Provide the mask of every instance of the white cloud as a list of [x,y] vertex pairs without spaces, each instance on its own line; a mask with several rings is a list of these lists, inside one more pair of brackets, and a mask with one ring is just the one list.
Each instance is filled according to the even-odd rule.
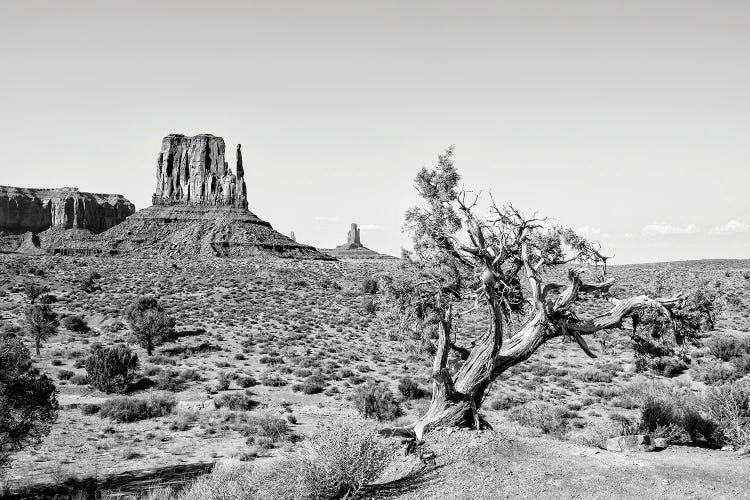
[[381,229],[381,226],[374,224],[365,224],[361,225],[357,225],[360,230],[368,231],[377,230]]
[[710,232],[711,234],[724,235],[742,233],[750,232],[750,224],[746,224],[734,219],[720,226],[714,227]]
[[597,235],[601,233],[601,229],[597,227],[594,227],[586,225],[581,227],[576,230],[576,233],[582,235]]
[[338,217],[320,216],[316,216],[314,217],[315,221],[332,223],[339,222],[340,219]]
[[698,226],[694,224],[689,224],[683,227],[671,225],[666,223],[653,223],[643,227],[643,233],[649,236],[664,235],[674,235],[693,234],[699,232]]

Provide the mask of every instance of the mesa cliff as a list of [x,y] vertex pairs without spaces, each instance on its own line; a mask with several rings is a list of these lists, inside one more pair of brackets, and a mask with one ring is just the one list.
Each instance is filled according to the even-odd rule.
[[52,227],[62,229],[83,229],[98,234],[120,223],[135,212],[135,206],[120,194],[99,194],[82,192],[75,188],[43,189],[23,188],[0,186],[0,231],[10,234],[22,234],[26,232],[39,233]]

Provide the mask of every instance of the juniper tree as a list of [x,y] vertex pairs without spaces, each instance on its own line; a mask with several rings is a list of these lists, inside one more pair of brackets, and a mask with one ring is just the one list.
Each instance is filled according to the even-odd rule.
[[[490,195],[483,216],[480,207],[482,195],[459,189],[460,176],[453,163],[453,152],[452,147],[439,157],[435,168],[421,170],[414,181],[423,204],[406,211],[405,226],[413,238],[413,251],[407,252],[400,272],[384,279],[386,300],[390,317],[399,331],[417,340],[434,355],[432,366],[432,399],[426,414],[407,427],[390,431],[420,438],[436,426],[466,425],[478,428],[483,424],[479,411],[491,384],[507,370],[526,360],[551,338],[570,337],[588,356],[595,357],[583,337],[621,325],[630,318],[634,328],[657,317],[664,320],[662,335],[671,334],[678,344],[690,340],[711,321],[711,304],[682,293],[669,297],[645,295],[617,298],[613,292],[614,279],[607,275],[607,257],[598,245],[567,228],[553,225],[545,219],[525,216],[511,205],[497,205]],[[579,316],[576,304],[592,295],[608,301],[610,307],[588,317]],[[472,323],[460,321],[467,313],[485,314],[486,330],[471,330]],[[551,281],[548,276],[565,275],[568,282]],[[448,363],[450,356],[456,361],[454,368]],[[583,280],[591,273],[594,279]]]
[[148,296],[140,296],[136,301],[127,311],[127,320],[137,343],[147,350],[147,355],[151,355],[154,347],[171,338],[174,334],[175,320],[167,315],[164,309],[158,302],[156,298]]
[[57,414],[58,405],[55,386],[52,380],[32,366],[28,350],[23,344],[21,340],[13,335],[0,334],[0,409],[0,470],[9,464],[11,454],[29,446],[37,445],[50,431]]

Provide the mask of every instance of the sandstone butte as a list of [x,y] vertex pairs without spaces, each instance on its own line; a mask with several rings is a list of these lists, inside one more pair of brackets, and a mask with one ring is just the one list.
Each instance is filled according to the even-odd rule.
[[356,223],[352,223],[347,234],[347,242],[332,249],[320,249],[320,251],[337,258],[350,259],[396,259],[396,257],[376,252],[364,246],[361,242],[361,231]]
[[234,174],[226,161],[225,142],[221,137],[205,134],[191,137],[179,134],[170,134],[163,139],[156,163],[156,187],[152,199],[152,206],[139,211],[120,224],[97,236],[96,241],[102,251],[112,254],[127,253],[148,256],[193,257],[197,255],[212,256],[245,257],[261,253],[296,258],[332,259],[311,246],[300,243],[274,230],[270,223],[261,219],[249,210],[241,149],[241,145],[237,144],[235,170]]

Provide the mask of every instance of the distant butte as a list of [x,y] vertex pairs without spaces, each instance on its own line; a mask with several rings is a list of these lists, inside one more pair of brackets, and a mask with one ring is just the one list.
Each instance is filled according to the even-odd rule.
[[361,242],[361,234],[357,224],[352,223],[347,235],[347,242],[332,249],[320,249],[320,251],[337,258],[350,259],[396,259],[396,257],[376,252],[364,246]]
[[170,134],[163,139],[156,163],[157,184],[152,199],[153,205],[137,212],[126,221],[100,235],[98,243],[110,253],[130,253],[148,256],[191,257],[200,256],[246,257],[261,253],[268,253],[285,257],[316,259],[331,259],[311,246],[299,243],[273,229],[271,225],[248,210],[247,190],[244,178],[244,169],[240,144],[237,148],[235,174],[229,167],[225,157],[225,144],[223,138],[209,134],[202,134],[191,137],[180,134]]

